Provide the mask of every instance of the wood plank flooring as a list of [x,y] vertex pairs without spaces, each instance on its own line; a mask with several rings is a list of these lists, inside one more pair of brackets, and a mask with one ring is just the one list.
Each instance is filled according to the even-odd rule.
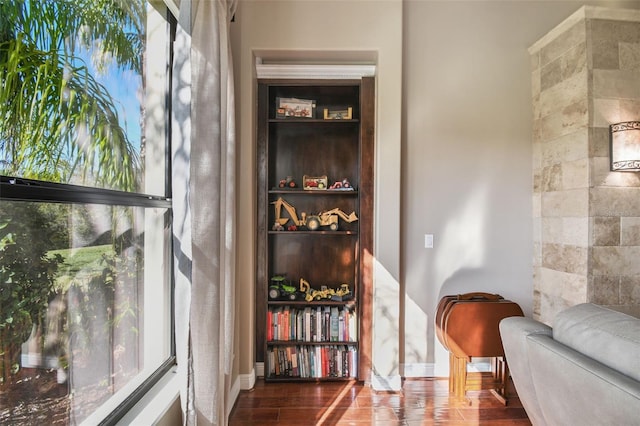
[[498,426],[531,425],[511,382],[508,391],[509,401],[507,406],[502,405],[488,390],[467,392],[467,399],[461,399],[449,394],[447,379],[406,379],[401,392],[378,392],[358,382],[342,382],[266,383],[262,380],[258,380],[253,390],[241,392],[230,417],[229,425],[405,425],[409,426],[426,425],[494,425]]

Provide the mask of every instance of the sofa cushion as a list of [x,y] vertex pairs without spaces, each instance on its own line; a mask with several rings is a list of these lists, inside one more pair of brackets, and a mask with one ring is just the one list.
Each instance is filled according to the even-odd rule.
[[553,326],[553,339],[595,360],[640,382],[640,327],[640,320],[625,314],[592,304],[580,304],[567,309],[561,312],[556,316]]

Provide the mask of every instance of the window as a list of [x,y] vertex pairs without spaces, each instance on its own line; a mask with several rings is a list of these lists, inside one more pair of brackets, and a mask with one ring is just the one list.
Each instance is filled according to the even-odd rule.
[[127,0],[19,0],[0,3],[0,217],[0,424],[83,424],[114,423],[142,391],[174,363],[172,311],[172,281],[169,122],[170,59],[174,25],[161,1]]

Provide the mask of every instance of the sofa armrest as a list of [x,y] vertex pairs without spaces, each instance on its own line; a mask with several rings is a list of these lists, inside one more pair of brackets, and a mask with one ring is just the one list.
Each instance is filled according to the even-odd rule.
[[640,383],[560,343],[545,335],[528,335],[527,340],[530,364],[533,371],[533,382],[541,411],[548,424],[567,425],[624,425],[637,424],[640,404]]
[[532,372],[533,366],[530,364],[527,343],[527,336],[540,334],[548,336],[552,336],[552,329],[546,325],[530,318],[522,317],[510,317],[502,320],[499,325],[501,337],[509,369],[518,395],[531,421],[535,425],[544,425],[549,424],[545,420],[538,404],[536,393],[533,383]]

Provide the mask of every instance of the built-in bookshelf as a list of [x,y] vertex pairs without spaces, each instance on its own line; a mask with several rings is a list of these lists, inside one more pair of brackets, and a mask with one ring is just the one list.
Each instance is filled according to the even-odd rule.
[[370,324],[370,309],[362,302],[368,298],[371,277],[370,264],[364,261],[372,253],[373,179],[373,77],[356,80],[258,80],[257,196],[256,307],[256,361],[264,363],[265,381],[290,380],[336,380],[363,379],[361,351],[370,352],[368,329],[362,323]]

